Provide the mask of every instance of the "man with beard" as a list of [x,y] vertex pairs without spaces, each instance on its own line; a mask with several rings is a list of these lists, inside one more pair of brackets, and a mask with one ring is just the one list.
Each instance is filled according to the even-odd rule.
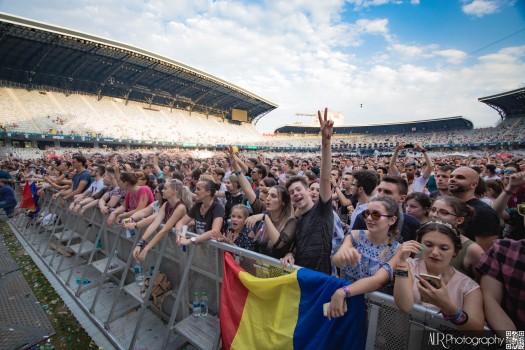
[[454,170],[451,174],[448,184],[448,188],[450,195],[456,197],[475,210],[473,218],[467,225],[465,229],[465,236],[477,243],[486,251],[492,246],[492,242],[499,238],[499,219],[495,211],[488,205],[479,199],[475,197],[475,191],[480,179],[479,174],[474,170],[469,167],[463,166]]

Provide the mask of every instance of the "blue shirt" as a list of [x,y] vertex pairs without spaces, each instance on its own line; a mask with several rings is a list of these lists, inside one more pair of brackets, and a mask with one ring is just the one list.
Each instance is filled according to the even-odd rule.
[[0,187],[0,200],[1,202],[5,202],[5,204],[13,204],[15,207],[17,203],[13,189],[9,186],[7,185],[3,185],[5,186]]
[[82,192],[86,191],[88,188],[91,182],[91,177],[88,170],[85,170],[80,173],[73,176],[73,186],[72,188],[74,192],[78,187],[80,183],[82,180],[87,181],[87,185],[84,188]]

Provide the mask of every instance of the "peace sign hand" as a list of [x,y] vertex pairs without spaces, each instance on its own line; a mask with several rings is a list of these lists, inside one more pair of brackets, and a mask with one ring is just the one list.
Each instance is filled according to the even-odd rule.
[[333,121],[330,119],[328,119],[328,110],[326,107],[324,110],[324,116],[321,116],[321,111],[318,111],[318,117],[320,124],[320,128],[321,134],[323,139],[330,139],[333,134]]

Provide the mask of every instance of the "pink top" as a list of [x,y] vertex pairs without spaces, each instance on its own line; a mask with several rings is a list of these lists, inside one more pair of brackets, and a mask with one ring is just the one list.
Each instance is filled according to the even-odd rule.
[[[453,268],[454,272],[447,285],[448,293],[452,301],[458,308],[463,309],[464,300],[465,296],[480,287],[476,282],[469,277]],[[407,262],[412,273],[418,275],[422,273],[424,274],[428,274],[424,260],[420,258],[413,259],[408,257]],[[414,302],[435,310],[439,311],[435,305],[421,301],[421,297],[416,282],[413,285]]]
[[147,186],[141,186],[139,190],[134,194],[130,191],[126,194],[125,201],[125,205],[127,209],[127,211],[131,211],[136,209],[140,200],[143,196],[147,196],[147,202],[146,206],[150,204],[154,201],[154,197],[152,192],[150,188]]

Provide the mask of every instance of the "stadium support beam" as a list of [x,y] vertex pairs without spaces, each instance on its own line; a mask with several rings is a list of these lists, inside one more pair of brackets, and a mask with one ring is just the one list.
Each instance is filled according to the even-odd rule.
[[506,115],[506,111],[502,108],[496,105],[486,101],[484,101],[484,103],[497,111],[500,116],[502,121],[505,119]]
[[140,72],[137,78],[130,82],[129,87],[133,87],[136,84],[145,76],[150,72],[155,70],[155,69],[159,64],[159,62],[154,62],[149,66],[144,69],[144,70]]
[[50,52],[54,50],[58,42],[58,37],[55,37],[54,39],[40,50],[33,55],[34,56],[30,58],[30,60],[35,57],[40,56],[35,64],[31,67],[31,71],[37,72],[39,67],[40,67],[41,62],[45,59]]

